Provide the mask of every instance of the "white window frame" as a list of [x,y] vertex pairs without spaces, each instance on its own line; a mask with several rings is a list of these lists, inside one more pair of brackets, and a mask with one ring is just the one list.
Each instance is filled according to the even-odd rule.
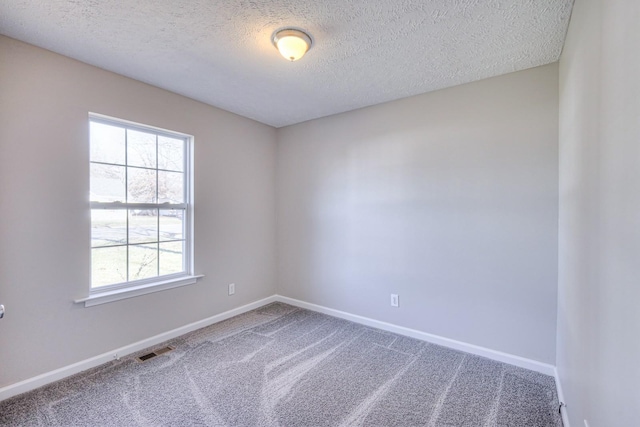
[[[190,135],[124,120],[95,113],[89,113],[87,124],[95,122],[137,131],[152,133],[162,136],[184,140],[184,198],[184,203],[179,204],[163,203],[90,202],[90,210],[105,209],[178,209],[183,211],[184,231],[184,249],[183,260],[184,268],[183,272],[107,285],[97,287],[93,287],[90,279],[89,294],[86,298],[75,299],[75,303],[84,303],[87,307],[182,286],[193,284],[203,275],[194,275],[193,251],[194,245],[193,220],[193,151],[194,137]],[[90,162],[88,163],[107,164],[110,163]],[[156,171],[161,170],[156,163]],[[122,246],[129,246],[128,242]]]

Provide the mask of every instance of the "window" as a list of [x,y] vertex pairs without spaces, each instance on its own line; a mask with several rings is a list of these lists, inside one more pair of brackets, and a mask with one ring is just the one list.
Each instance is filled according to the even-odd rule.
[[90,195],[91,217],[91,293],[133,288],[147,285],[165,283],[191,276],[191,246],[190,153],[191,137],[186,135],[91,114],[89,119],[90,127]]

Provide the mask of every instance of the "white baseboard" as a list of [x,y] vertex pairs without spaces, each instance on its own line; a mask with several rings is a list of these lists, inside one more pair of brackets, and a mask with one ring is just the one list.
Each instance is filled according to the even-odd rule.
[[[274,295],[257,301],[184,326],[99,355],[11,385],[0,388],[0,401],[26,392],[127,355],[145,349],[195,330],[202,328],[252,310],[272,302],[278,301],[299,307],[326,314],[368,326],[410,337],[506,363],[555,377],[560,401],[564,401],[556,368],[552,365],[494,350],[404,327],[349,313],[279,295]],[[569,427],[565,409],[562,414],[565,427]]]
[[364,325],[395,333],[450,348],[484,357],[501,362],[517,366],[551,376],[555,376],[555,366],[518,356],[459,341],[412,329],[341,311],[279,295],[276,295],[276,300],[282,302],[299,307],[326,314]]
[[277,300],[276,296],[274,295],[219,314],[172,330],[102,354],[19,382],[0,388],[0,401],[24,393],[83,371],[100,365],[130,354],[172,339],[193,331],[252,310]]
[[561,383],[558,372],[556,367],[554,370],[554,375],[557,391],[558,398],[560,402],[565,404],[565,406],[561,407],[561,414],[564,427],[570,427],[570,424],[567,409],[566,403]]

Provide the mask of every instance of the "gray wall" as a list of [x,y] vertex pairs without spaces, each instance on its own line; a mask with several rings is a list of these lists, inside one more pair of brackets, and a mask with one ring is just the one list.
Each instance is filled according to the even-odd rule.
[[[554,64],[278,129],[277,166],[278,291],[286,296],[552,364],[555,360],[557,277],[558,175],[558,67]],[[400,308],[390,308],[389,293],[400,294]]]
[[[88,358],[271,295],[275,294],[275,129],[250,120],[5,37],[0,38],[0,301],[7,306],[7,315],[0,323],[0,387]],[[73,304],[72,299],[87,295],[90,283],[89,153],[87,115],[90,111],[195,135],[195,271],[207,276],[194,285],[89,308]],[[236,282],[236,295],[228,298],[225,287],[231,282]]]
[[640,264],[640,38],[640,2],[617,0],[582,0],[575,3],[568,35],[560,64],[560,195],[557,366],[572,426],[582,427],[587,419],[590,426],[622,427],[640,425],[640,286],[638,273]]

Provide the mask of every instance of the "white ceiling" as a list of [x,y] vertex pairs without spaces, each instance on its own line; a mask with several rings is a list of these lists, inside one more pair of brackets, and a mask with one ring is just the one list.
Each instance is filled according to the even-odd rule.
[[[0,33],[259,121],[277,127],[283,126],[557,61],[563,46],[573,0],[175,0],[1,0],[0,5]],[[285,61],[270,43],[273,31],[286,26],[293,26],[308,30],[315,43],[305,58],[293,63]]]

